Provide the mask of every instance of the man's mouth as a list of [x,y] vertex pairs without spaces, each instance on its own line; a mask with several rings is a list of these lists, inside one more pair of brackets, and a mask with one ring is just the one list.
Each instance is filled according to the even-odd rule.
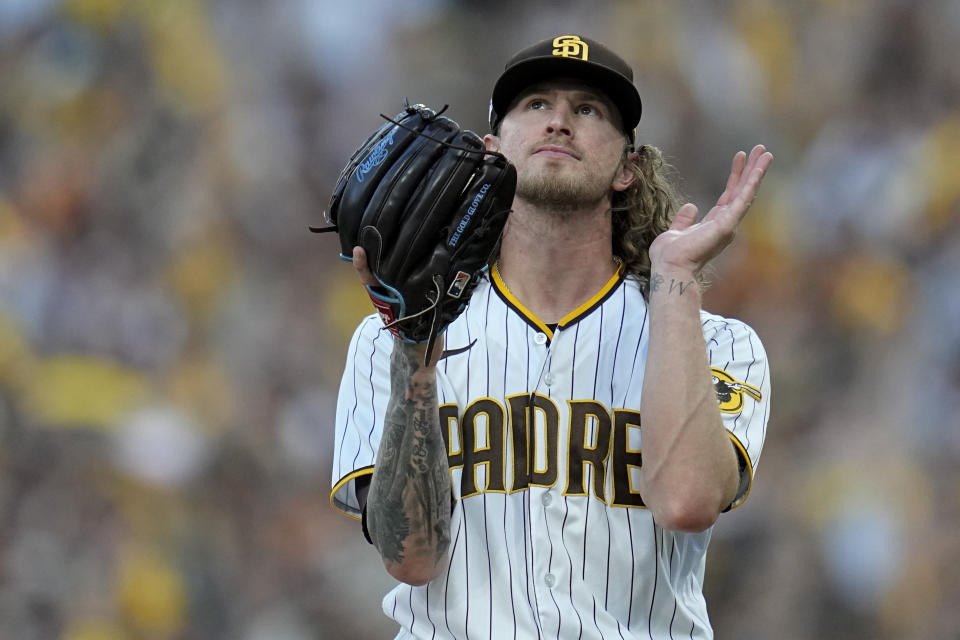
[[535,150],[534,155],[538,155],[547,157],[580,159],[579,155],[570,148],[558,145],[543,145]]

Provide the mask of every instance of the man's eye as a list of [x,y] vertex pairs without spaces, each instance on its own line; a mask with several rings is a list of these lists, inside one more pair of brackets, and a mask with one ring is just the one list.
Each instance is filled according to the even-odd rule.
[[578,108],[578,112],[582,115],[596,115],[599,111],[591,105],[586,104],[582,105]]
[[529,104],[528,108],[536,110],[545,109],[546,105],[545,101],[538,99],[533,99]]

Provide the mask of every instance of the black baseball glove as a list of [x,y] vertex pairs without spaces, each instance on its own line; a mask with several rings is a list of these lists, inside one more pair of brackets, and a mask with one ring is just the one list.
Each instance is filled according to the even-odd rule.
[[438,113],[420,104],[407,107],[387,122],[363,143],[341,172],[326,214],[331,227],[310,229],[315,232],[336,231],[339,235],[342,259],[351,260],[354,246],[365,249],[370,269],[380,285],[366,288],[387,329],[406,342],[427,343],[427,364],[437,336],[462,312],[476,283],[489,266],[511,207],[516,185],[516,169],[500,154],[486,151],[480,136]]

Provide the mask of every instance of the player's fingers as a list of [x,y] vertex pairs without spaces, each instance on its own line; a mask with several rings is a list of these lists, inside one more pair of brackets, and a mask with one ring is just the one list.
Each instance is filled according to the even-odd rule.
[[738,222],[745,215],[757,193],[759,185],[773,156],[768,154],[763,160],[748,173],[745,183],[734,200],[730,204],[729,209]]
[[743,189],[751,173],[758,165],[758,163],[765,152],[765,147],[761,144],[753,147],[748,155],[743,154],[743,163],[740,168],[736,183],[730,187],[728,201],[733,199],[739,191]]
[[726,202],[717,204],[727,204],[736,219],[741,218],[754,199],[760,182],[765,174],[773,158],[772,154],[766,151],[764,145],[756,145],[746,159],[739,181],[734,187],[724,194],[727,198]]
[[748,179],[750,175],[755,169],[760,168],[765,171],[772,157],[762,144],[757,144],[751,151],[746,163],[742,178],[744,182]]
[[353,249],[352,257],[353,259],[352,263],[359,276],[362,283],[368,286],[374,286],[378,284],[377,280],[373,275],[369,268],[365,251],[358,246]]
[[739,181],[742,175],[747,162],[747,154],[743,151],[738,151],[734,156],[731,163],[731,171],[730,176],[726,185],[728,189],[734,187]]
[[757,145],[753,150],[745,171],[745,186],[749,182],[752,186],[755,195],[757,189],[773,159],[773,155],[764,149],[763,145]]
[[756,167],[761,169],[763,172],[765,174],[773,160],[773,154],[765,150],[759,154],[756,163]]
[[736,187],[740,183],[744,168],[746,164],[747,156],[743,151],[738,151],[734,156],[731,165],[731,170],[724,190],[717,202],[717,204],[721,206],[725,205],[733,199]]
[[678,210],[670,227],[671,230],[680,231],[688,228],[696,222],[698,211],[697,207],[691,203],[687,203]]

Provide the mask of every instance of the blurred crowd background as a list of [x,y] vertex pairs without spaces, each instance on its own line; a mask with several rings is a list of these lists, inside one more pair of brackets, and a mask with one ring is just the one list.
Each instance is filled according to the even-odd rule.
[[507,57],[522,46],[559,33],[584,33],[610,44],[633,64],[645,104],[638,139],[659,146],[682,178],[681,190],[704,211],[721,192],[733,152],[763,141],[777,158],[737,241],[716,263],[706,307],[755,326],[773,363],[773,401],[767,441],[750,500],[718,523],[709,559],[707,591],[718,638],[956,639],[960,625],[960,176],[960,1],[950,0],[495,1],[413,0],[0,0],[0,639],[111,640],[389,638],[395,629],[379,608],[390,582],[356,524],[329,507],[330,459],[336,391],[350,333],[370,306],[332,238],[306,232],[321,219],[338,171],[358,144],[407,98],[442,107],[465,126],[484,133],[489,92]]

